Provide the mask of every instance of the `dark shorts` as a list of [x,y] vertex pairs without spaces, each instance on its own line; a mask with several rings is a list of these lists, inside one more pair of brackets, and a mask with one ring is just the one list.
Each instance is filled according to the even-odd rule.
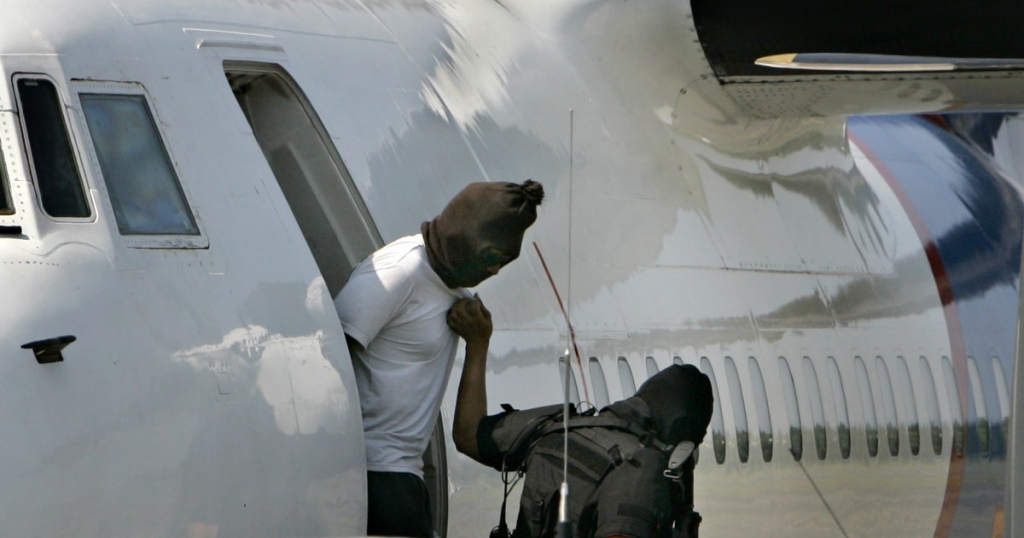
[[430,538],[433,532],[430,518],[428,493],[425,482],[415,474],[407,473],[377,472],[367,471],[368,495],[368,523],[367,534],[373,536],[401,536]]

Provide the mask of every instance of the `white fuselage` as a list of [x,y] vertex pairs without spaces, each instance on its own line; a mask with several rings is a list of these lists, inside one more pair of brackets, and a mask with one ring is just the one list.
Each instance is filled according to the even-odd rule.
[[[383,243],[417,231],[467,182],[541,180],[548,194],[518,260],[477,289],[495,319],[488,374],[491,412],[505,401],[521,408],[561,401],[559,361],[569,346],[567,328],[538,249],[569,312],[583,357],[571,359],[579,396],[597,407],[629,395],[654,371],[678,361],[696,365],[715,377],[716,417],[700,451],[695,495],[704,536],[787,535],[921,536],[949,532],[957,503],[949,482],[965,465],[954,444],[979,391],[996,374],[1012,396],[1014,369],[990,375],[1013,357],[978,356],[971,375],[954,306],[944,304],[925,234],[872,146],[848,136],[843,115],[757,119],[724,90],[704,60],[685,1],[609,4],[599,2],[286,0],[36,1],[7,6],[0,22],[0,141],[12,208],[0,215],[0,226],[21,226],[21,234],[0,236],[0,278],[6,283],[0,333],[5,358],[0,377],[0,429],[8,433],[0,457],[0,536],[333,536],[365,533],[365,465],[354,375],[330,296],[355,262]],[[81,102],[81,95],[127,87],[145,98],[200,234],[143,236],[121,232]],[[55,218],[44,211],[16,83],[24,77],[51,81],[58,91],[90,214]],[[446,467],[429,479],[448,494],[448,537],[483,536],[496,524],[502,494],[499,476],[456,452],[448,438]],[[39,364],[22,344],[65,335],[77,337],[55,364]],[[461,363],[457,360],[441,413],[448,432]],[[938,111],[949,104],[930,96],[909,109]],[[878,82],[879,93],[900,94],[898,82]]]

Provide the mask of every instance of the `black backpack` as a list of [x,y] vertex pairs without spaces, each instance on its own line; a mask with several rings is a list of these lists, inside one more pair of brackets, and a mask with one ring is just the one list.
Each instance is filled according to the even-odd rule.
[[[573,496],[570,518],[576,522],[575,537],[591,538],[595,530],[596,514],[588,511],[590,497],[598,492],[603,480],[614,469],[628,462],[636,466],[641,460],[650,465],[660,465],[669,484],[671,513],[658,514],[651,512],[650,517],[658,520],[655,535],[660,538],[697,538],[701,517],[693,508],[693,473],[695,462],[692,443],[685,442],[676,447],[664,443],[651,432],[608,412],[594,417],[593,412],[578,414],[572,407],[568,424],[568,484]],[[502,470],[506,488],[499,524],[491,533],[492,538],[506,538],[510,536],[506,522],[506,503],[510,484],[526,474],[520,512],[513,538],[550,538],[555,536],[559,498],[559,487],[563,480],[563,458],[565,425],[562,420],[563,405],[551,406],[517,412],[507,416],[503,425],[512,432],[520,432],[505,452]],[[506,411],[512,411],[511,407],[503,405]]]

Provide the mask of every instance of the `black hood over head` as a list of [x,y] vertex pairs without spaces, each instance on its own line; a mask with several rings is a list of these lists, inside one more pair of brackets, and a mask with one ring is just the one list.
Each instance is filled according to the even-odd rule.
[[[474,287],[491,275],[487,268],[497,262],[503,266],[518,257],[525,231],[537,218],[536,206],[542,203],[544,196],[543,186],[536,181],[528,180],[522,184],[481,182],[469,184],[450,201],[438,217],[421,225],[421,230],[431,266],[449,288]],[[482,257],[481,253],[490,246],[503,254],[498,260]]]
[[703,441],[712,416],[714,399],[710,379],[693,365],[672,365],[649,379],[639,388],[635,396],[626,400],[637,410],[649,409],[648,417],[655,431],[662,440],[673,445],[683,441],[690,441],[697,445]]

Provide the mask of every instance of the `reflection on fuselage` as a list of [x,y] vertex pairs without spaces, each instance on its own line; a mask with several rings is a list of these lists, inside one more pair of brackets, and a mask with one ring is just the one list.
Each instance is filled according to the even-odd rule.
[[[629,277],[592,299],[585,293],[573,311],[587,363],[582,373],[573,359],[572,398],[578,402],[588,383],[596,405],[625,396],[654,372],[675,361],[696,365],[712,379],[716,403],[704,449],[709,455],[698,468],[698,506],[707,522],[701,533],[726,536],[750,531],[751,521],[734,517],[737,505],[760,515],[802,513],[796,526],[781,515],[762,524],[770,528],[789,527],[795,536],[855,528],[860,532],[933,534],[942,505],[953,503],[939,527],[952,535],[993,528],[993,508],[1003,501],[1013,344],[1022,206],[1014,188],[950,134],[917,117],[850,119],[851,144],[849,169],[825,168],[808,175],[739,173],[710,158],[705,161],[727,188],[750,193],[752,199],[779,200],[779,208],[806,212],[800,198],[820,209],[825,233],[862,260],[861,270],[818,256],[814,270],[780,263],[774,266],[746,266],[725,247],[725,265],[736,264],[726,276],[688,266],[678,279],[659,265],[637,264]],[[511,381],[510,370],[551,362],[541,347],[499,345],[493,372]],[[638,311],[637,303],[651,308],[632,320],[638,330],[616,334],[593,323],[589,309]],[[877,501],[880,491],[900,495],[900,508]],[[641,279],[665,284],[654,293],[633,283]],[[704,287],[733,291],[710,298],[694,292]],[[825,175],[842,188],[807,184]],[[914,156],[920,138],[933,153]],[[692,316],[689,304],[702,304],[702,316]],[[771,500],[750,492],[772,490]],[[678,324],[686,329],[657,327]]]

